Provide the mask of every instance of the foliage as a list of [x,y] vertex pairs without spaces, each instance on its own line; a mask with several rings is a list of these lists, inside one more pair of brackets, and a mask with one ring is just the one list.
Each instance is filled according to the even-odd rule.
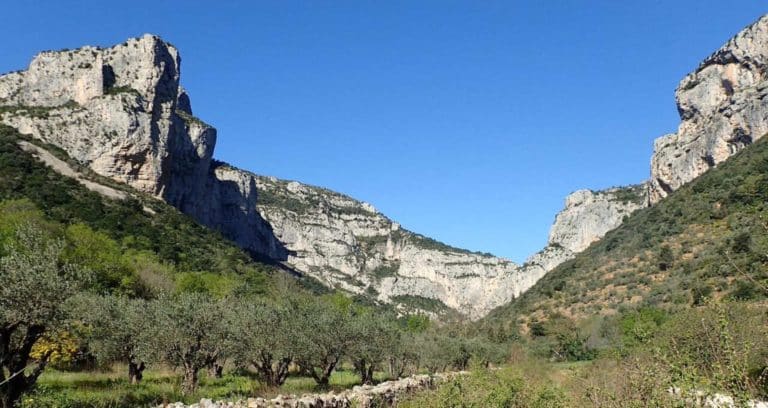
[[545,357],[555,361],[579,361],[591,359],[595,357],[595,350],[591,349],[587,344],[588,336],[584,334],[574,321],[563,316],[559,315],[553,315],[543,322],[537,322],[531,325],[531,334],[538,339],[540,352]]
[[764,306],[752,306],[735,303],[715,303],[707,306],[680,312],[664,325],[654,340],[657,357],[662,363],[670,368],[671,381],[680,387],[718,391],[735,397],[743,402],[753,397],[766,398],[768,394],[768,311]]
[[685,185],[654,206],[636,211],[620,226],[570,261],[565,262],[546,275],[532,288],[510,304],[494,311],[485,321],[487,326],[505,326],[510,333],[519,317],[536,316],[544,311],[559,312],[577,318],[584,318],[599,310],[606,314],[615,313],[622,308],[644,306],[672,309],[701,304],[707,298],[730,297],[736,299],[759,300],[768,296],[768,183],[768,140],[763,138],[693,181]]
[[314,378],[320,388],[327,388],[329,378],[349,349],[355,342],[363,340],[355,338],[349,323],[354,311],[350,304],[334,304],[327,299],[315,299],[309,298],[298,304],[296,341],[300,350],[296,357],[296,362],[302,372]]
[[63,262],[61,256],[63,245],[62,241],[49,236],[35,227],[27,225],[19,227],[14,241],[6,243],[5,256],[0,261],[0,385],[0,407],[11,408],[21,395],[33,386],[55,350],[50,349],[34,362],[30,362],[30,353],[36,342],[46,335],[64,328],[68,319],[64,306],[67,300],[79,290],[88,277],[86,273]]
[[450,313],[451,309],[438,299],[429,298],[417,295],[399,295],[391,297],[391,302],[405,306],[408,311],[412,313],[416,313],[424,311],[442,314]]
[[465,249],[454,247],[426,236],[409,231],[405,231],[409,242],[418,247],[423,249],[432,250],[443,252],[452,252],[475,255],[486,257],[492,257],[493,255],[486,252],[472,251]]
[[[39,211],[47,221],[67,226],[69,238],[84,245],[96,245],[96,253],[88,253],[88,248],[68,248],[68,255],[95,267],[97,277],[95,284],[104,290],[132,295],[147,296],[152,286],[141,280],[133,256],[119,257],[127,253],[141,256],[143,265],[152,264],[153,269],[165,272],[146,275],[156,284],[166,285],[170,277],[164,275],[185,272],[204,272],[227,276],[241,285],[238,290],[258,294],[268,292],[269,278],[272,268],[252,261],[250,256],[216,233],[205,228],[166,204],[134,192],[130,198],[123,200],[111,200],[87,189],[78,182],[57,173],[20,148],[17,143],[24,138],[10,127],[0,124],[0,195],[11,204],[5,205],[21,209],[19,199],[32,205],[24,211]],[[0,224],[0,238],[7,235]],[[145,211],[144,207],[150,208],[152,212]]]
[[398,354],[393,354],[402,339],[394,318],[370,309],[359,309],[350,320],[350,333],[352,338],[356,340],[348,350],[348,355],[352,362],[355,369],[360,375],[362,384],[371,384],[374,380],[374,371],[380,369],[387,357],[394,358]]
[[158,361],[161,357],[156,346],[156,329],[155,322],[146,316],[150,311],[150,305],[144,299],[130,299],[125,297],[107,296],[93,296],[83,295],[76,298],[72,307],[75,315],[80,316],[80,322],[85,325],[83,332],[88,341],[90,351],[103,366],[116,361],[127,363],[129,380],[134,383],[141,381],[146,363]]
[[532,382],[516,370],[511,368],[506,368],[499,370],[488,370],[478,369],[467,375],[456,376],[440,386],[434,391],[422,393],[410,398],[397,406],[406,408],[413,407],[425,408],[436,407],[505,407],[513,408],[521,407],[538,407],[545,408],[571,407],[565,393],[558,387],[546,384]]
[[611,192],[615,200],[619,201],[623,203],[633,203],[638,205],[642,205],[646,199],[646,186],[643,184],[638,184],[629,186],[617,188]]
[[198,386],[200,370],[214,363],[227,353],[231,330],[228,317],[232,310],[231,306],[225,302],[212,300],[203,294],[195,293],[182,293],[172,297],[163,297],[150,303],[149,315],[153,323],[156,350],[153,351],[162,357],[167,363],[183,369],[182,393],[187,394],[194,392]]
[[294,337],[298,331],[296,318],[298,306],[295,299],[288,298],[276,303],[266,303],[262,301],[253,300],[246,302],[242,302],[236,315],[231,316],[230,322],[233,332],[233,356],[237,364],[244,367],[250,365],[254,367],[260,380],[271,387],[277,387],[282,386],[288,377],[290,365],[300,351]]
[[63,368],[68,368],[81,357],[82,346],[80,338],[75,337],[70,331],[60,330],[59,331],[48,333],[39,339],[33,346],[30,353],[30,358],[36,361],[40,361],[46,358],[49,364],[54,367]]

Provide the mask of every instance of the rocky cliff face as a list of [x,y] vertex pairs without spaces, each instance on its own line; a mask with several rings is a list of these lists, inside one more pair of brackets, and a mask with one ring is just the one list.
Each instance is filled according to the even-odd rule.
[[373,206],[325,189],[268,177],[257,177],[256,185],[259,192],[258,210],[271,225],[277,238],[290,250],[286,261],[297,269],[313,276],[328,286],[337,287],[356,293],[366,293],[386,302],[393,302],[434,312],[449,308],[474,318],[479,317],[516,296],[534,284],[541,276],[508,260],[451,247],[407,230],[375,210]]
[[450,247],[401,228],[369,205],[327,190],[252,174],[212,160],[216,139],[216,130],[193,116],[189,96],[180,85],[180,58],[176,48],[154,36],[147,35],[110,48],[87,47],[70,51],[44,52],[35,57],[27,70],[0,76],[0,121],[57,146],[98,173],[165,200],[209,227],[219,231],[255,255],[277,261],[301,273],[313,276],[327,285],[371,296],[383,301],[435,312],[448,308],[477,318],[529,288],[542,274],[538,268],[531,273],[507,260]]
[[549,236],[549,245],[559,245],[571,253],[577,253],[586,249],[589,245],[603,237],[607,232],[619,226],[624,218],[636,210],[644,206],[647,199],[647,188],[645,184],[609,189],[601,191],[579,190],[569,195],[565,201],[565,208],[557,215]]
[[85,47],[81,49],[39,53],[26,70],[0,76],[0,121],[44,141],[57,145],[99,174],[127,184],[138,190],[163,199],[207,225],[218,230],[255,254],[278,258],[286,254],[256,210],[255,178],[249,173],[220,167],[212,159],[217,135],[215,129],[193,116],[189,97],[180,84],[180,56],[174,47],[155,36],[146,35],[110,48]]
[[641,184],[632,186],[612,188],[600,191],[580,190],[569,195],[565,200],[565,207],[556,216],[550,231],[548,243],[545,248],[529,257],[523,267],[527,276],[533,277],[537,280],[560,264],[570,259],[593,243],[601,238],[609,231],[619,226],[625,217],[644,206],[647,201],[647,184]]
[[655,140],[651,168],[651,179],[649,184],[650,204],[656,203],[670,192],[678,188],[729,157],[768,132],[768,45],[768,15],[746,28],[701,63],[699,67],[680,82],[676,92],[676,98],[681,121],[677,132]]

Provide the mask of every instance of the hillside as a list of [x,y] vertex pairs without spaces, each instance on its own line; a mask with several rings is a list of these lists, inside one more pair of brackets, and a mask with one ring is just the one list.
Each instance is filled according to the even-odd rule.
[[435,314],[450,312],[476,319],[522,293],[546,272],[615,226],[640,204],[624,201],[612,192],[580,192],[567,200],[563,214],[557,220],[547,247],[533,256],[522,266],[503,258],[453,247],[406,229],[365,203],[331,190],[254,174],[213,159],[218,131],[194,115],[189,94],[181,85],[179,50],[156,36],[147,35],[107,48],[85,46],[75,50],[45,51],[34,57],[27,70],[0,75],[0,122],[39,141],[59,148],[79,164],[98,175],[168,203],[238,245],[252,257],[314,279],[326,286],[385,303],[392,303],[404,310],[420,310]]
[[[23,221],[30,218],[25,213],[41,211],[43,219],[67,229],[82,226],[91,232],[90,239],[94,258],[86,260],[96,270],[98,277],[96,284],[102,291],[124,293],[133,296],[148,296],[151,292],[176,289],[201,291],[221,296],[233,293],[265,294],[270,290],[276,269],[272,266],[252,261],[248,255],[218,234],[203,227],[171,206],[128,187],[99,176],[79,165],[62,151],[19,134],[15,129],[0,124],[0,195],[3,199],[3,213],[7,220],[19,216]],[[52,153],[46,160],[58,160],[60,168],[55,171],[36,157],[48,152]],[[4,225],[5,234],[11,226]],[[67,170],[73,173],[62,175]]]
[[623,310],[647,306],[670,308],[685,308],[703,303],[707,299],[762,300],[768,296],[768,178],[768,141],[760,139],[733,157],[671,194],[654,206],[639,210],[627,218],[624,223],[571,260],[558,266],[518,299],[490,314],[485,321],[491,325],[505,325],[509,330],[519,325],[527,331],[527,323],[556,315],[562,315],[576,319],[584,319],[596,315],[611,315]]

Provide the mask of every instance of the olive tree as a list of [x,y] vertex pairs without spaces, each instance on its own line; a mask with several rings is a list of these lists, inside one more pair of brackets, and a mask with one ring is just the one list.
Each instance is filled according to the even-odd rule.
[[291,300],[273,304],[255,300],[248,302],[242,302],[232,320],[234,353],[235,360],[243,365],[252,365],[256,370],[261,381],[272,387],[279,387],[284,383],[288,376],[290,364],[298,353],[296,318],[297,314],[296,303]]
[[156,328],[155,337],[155,350],[167,363],[183,369],[182,393],[188,395],[196,390],[199,379],[199,371],[224,357],[230,346],[231,337],[227,323],[231,320],[228,316],[232,309],[229,302],[212,299],[205,294],[195,293],[184,293],[171,297],[163,297],[150,303],[152,312],[151,317]]
[[387,349],[385,355],[387,372],[390,378],[395,379],[403,377],[407,373],[412,374],[416,371],[419,360],[419,352],[415,334],[411,332],[398,330],[393,335],[393,341],[389,349]]
[[362,384],[372,384],[374,371],[381,365],[388,355],[389,351],[394,349],[399,339],[398,329],[393,320],[381,315],[375,314],[373,310],[358,310],[354,317],[350,317],[349,328],[351,344],[348,353],[355,369],[360,376]]
[[419,356],[419,364],[425,368],[431,373],[446,371],[449,366],[460,368],[465,367],[469,357],[460,339],[454,338],[434,330],[418,334],[415,338]]
[[470,354],[474,364],[488,369],[493,364],[501,364],[507,359],[509,354],[507,348],[508,346],[502,343],[496,343],[489,340],[487,338],[478,336],[465,340],[466,347]]
[[146,300],[112,296],[80,296],[75,306],[89,330],[87,334],[90,349],[100,363],[106,363],[114,361],[121,361],[127,363],[129,380],[133,384],[140,382],[147,363],[157,358],[156,350],[153,346],[154,341],[153,328],[154,322],[148,315],[148,305]]
[[298,305],[296,316],[297,328],[296,340],[299,352],[296,357],[296,362],[303,372],[313,378],[319,387],[324,388],[329,385],[330,376],[355,341],[350,328],[350,312],[348,307],[342,307],[320,299],[308,299]]
[[22,225],[17,231],[15,238],[4,249],[6,256],[0,259],[0,408],[10,408],[34,385],[47,364],[50,353],[44,354],[34,362],[30,361],[30,352],[37,341],[44,335],[64,328],[68,321],[65,304],[68,299],[80,290],[89,275],[69,265],[60,262],[64,242],[50,238],[39,229],[30,225]]

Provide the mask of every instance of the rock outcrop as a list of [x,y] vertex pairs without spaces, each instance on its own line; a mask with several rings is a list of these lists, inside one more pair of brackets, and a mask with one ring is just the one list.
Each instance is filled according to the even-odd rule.
[[256,177],[256,185],[259,192],[258,211],[271,226],[277,239],[290,250],[286,260],[293,267],[316,278],[329,286],[372,296],[383,302],[392,302],[438,314],[450,308],[475,319],[518,295],[537,280],[513,262],[486,254],[476,253],[451,247],[406,230],[380,213],[372,206],[326,189],[281,180],[271,177]]
[[256,193],[254,176],[249,173],[225,167],[212,160],[217,135],[215,129],[193,116],[189,96],[180,85],[180,58],[177,49],[155,36],[146,35],[110,48],[85,47],[80,49],[42,52],[33,59],[28,69],[0,76],[0,121],[36,138],[64,149],[69,155],[98,173],[168,202],[208,226],[218,230],[254,254],[277,259],[287,253],[256,210]]
[[548,243],[545,248],[529,257],[523,267],[527,276],[533,277],[537,280],[560,264],[570,259],[593,243],[601,238],[609,231],[619,226],[628,215],[645,206],[647,199],[647,184],[640,184],[626,187],[617,187],[599,191],[585,190],[579,190],[569,195],[565,200],[565,207],[556,216],[550,231]]
[[565,201],[565,208],[557,215],[549,236],[549,245],[558,245],[572,253],[581,252],[594,242],[600,239],[609,231],[619,226],[624,218],[636,210],[645,206],[647,199],[646,192],[648,187],[644,184],[632,186],[615,188],[599,191],[579,190],[569,195]]
[[649,185],[650,204],[654,204],[670,193],[728,158],[768,132],[768,56],[768,14],[743,30],[713,54],[702,62],[699,67],[680,82],[675,94],[681,121],[677,132],[657,139],[654,144],[654,151],[651,163],[651,179]]

